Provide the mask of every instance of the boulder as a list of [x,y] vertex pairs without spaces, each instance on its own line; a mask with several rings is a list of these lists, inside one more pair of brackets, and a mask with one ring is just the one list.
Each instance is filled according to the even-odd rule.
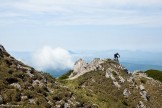
[[67,103],[65,103],[64,106],[64,108],[70,108],[70,105]]
[[28,99],[28,97],[26,96],[21,96],[21,100],[24,101]]
[[104,68],[100,65],[105,61],[103,60],[98,59],[100,58],[95,58],[92,62],[88,64],[89,63],[86,63],[83,59],[79,59],[74,65],[74,69],[70,76],[69,75],[69,79],[74,79],[86,73],[87,72],[99,70],[104,70]]
[[30,73],[32,72],[28,70],[27,69],[26,74],[30,76],[28,77],[34,77],[34,75]]
[[75,63],[74,67],[74,71],[72,72],[76,73],[80,73],[86,71],[86,67],[89,65],[82,59],[80,59]]
[[42,87],[46,85],[39,80],[34,80],[32,84],[33,87],[38,86],[38,87]]
[[110,78],[110,76],[109,72],[106,72],[106,73],[105,77],[108,78]]
[[21,84],[15,83],[14,83],[10,84],[10,85],[20,90],[22,89],[20,85]]
[[114,85],[118,88],[122,87],[120,86],[122,85],[118,85],[120,84],[116,81],[113,81]]
[[32,104],[36,104],[36,103],[35,99],[29,99],[29,103]]
[[146,104],[145,106],[144,103],[141,101],[140,100],[137,106],[137,108],[146,108]]
[[128,88],[124,89],[123,93],[124,97],[129,97],[130,93],[131,94],[129,90],[127,89]]
[[139,87],[141,91],[145,90],[145,87],[142,85],[139,86]]
[[125,82],[125,79],[121,76],[119,76],[119,81],[123,83]]
[[106,71],[106,75],[104,76],[107,78],[111,78],[114,82],[116,80],[112,73],[108,68]]
[[130,77],[130,78],[126,80],[132,84],[131,86],[135,86],[135,82],[134,77]]
[[55,104],[53,103],[49,100],[48,103],[49,105],[53,106]]
[[146,91],[141,91],[140,94],[142,98],[146,101],[150,100],[149,99],[149,97]]

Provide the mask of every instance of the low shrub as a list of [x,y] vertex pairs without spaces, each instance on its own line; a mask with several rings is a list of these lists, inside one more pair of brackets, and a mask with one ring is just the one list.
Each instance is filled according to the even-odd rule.
[[149,70],[145,71],[145,72],[148,76],[154,78],[152,79],[158,80],[162,82],[162,72],[158,70]]

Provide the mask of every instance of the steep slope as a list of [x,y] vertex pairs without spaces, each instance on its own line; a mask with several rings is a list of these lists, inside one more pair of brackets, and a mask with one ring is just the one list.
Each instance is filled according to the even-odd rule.
[[162,106],[162,83],[149,77],[143,72],[137,72],[132,74],[127,72],[127,70],[122,66],[118,63],[112,60],[108,59],[102,60],[98,59],[94,59],[90,64],[86,63],[84,60],[80,59],[80,60],[76,62],[75,66],[73,71],[67,80],[62,81],[69,89],[75,93],[80,100],[85,102],[93,103],[93,107],[104,108],[148,108],[146,107],[155,108],[161,108]]
[[48,74],[40,72],[29,66],[28,66],[17,60],[9,54],[8,54],[2,45],[0,45],[0,108],[3,107],[16,107],[25,108],[23,107],[30,108],[59,108],[80,107],[78,106],[86,107],[80,103],[76,98],[74,93],[70,91],[71,90],[56,81],[56,79],[52,77]]

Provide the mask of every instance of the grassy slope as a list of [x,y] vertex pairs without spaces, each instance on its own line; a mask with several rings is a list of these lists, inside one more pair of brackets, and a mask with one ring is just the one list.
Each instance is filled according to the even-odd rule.
[[[126,99],[124,98],[122,92],[123,94],[124,87],[127,85],[123,85],[123,86],[120,91],[114,86],[112,80],[105,77],[105,71],[93,71],[85,74],[74,80],[62,80],[62,84],[63,83],[72,91],[77,95],[78,100],[82,101],[86,101],[90,103],[93,103],[100,108],[107,108],[108,106],[111,108],[123,108],[133,106],[135,107],[135,103],[136,104],[138,103],[129,99]],[[115,64],[115,62],[109,61],[106,63],[102,65],[106,68],[110,67],[111,62],[112,63]],[[119,73],[123,76],[126,76],[126,73],[124,72]],[[130,105],[129,102],[131,101],[132,101]],[[119,71],[121,71],[120,69]]]
[[[126,82],[124,84],[120,84],[123,86],[119,89],[117,89],[114,85],[111,79],[106,78],[105,75],[105,71],[92,71],[94,72],[89,72],[85,74],[74,80],[69,80],[63,79],[59,81],[66,86],[75,94],[78,101],[81,101],[95,104],[94,108],[96,106],[98,106],[100,108],[136,108],[138,102],[142,100],[144,103],[146,105],[152,107],[158,107],[162,105],[161,102],[162,89],[160,89],[161,87],[156,84],[149,84],[152,83],[152,82],[142,77],[138,79],[138,77],[135,81],[137,85],[143,84],[146,88],[149,95],[151,95],[150,100],[147,102],[145,102],[139,93],[139,89],[132,89],[130,85],[130,83]],[[128,88],[131,92],[131,96],[130,94],[129,98],[124,98],[123,93],[123,92],[125,88]],[[117,70],[121,73],[119,74],[125,78],[125,79],[129,77],[130,76],[123,71],[121,70]],[[108,62],[102,65],[106,68],[104,69],[108,68],[110,63]],[[114,74],[114,78],[115,76],[117,80],[118,78],[118,76]],[[109,61],[112,63],[114,62]]]
[[[7,54],[3,53],[5,54],[0,54],[0,94],[3,98],[3,104],[5,104],[20,105],[20,107],[39,108],[46,108],[50,107],[49,103],[48,102],[49,100],[55,105],[58,101],[63,100],[63,102],[59,104],[62,105],[63,105],[65,100],[69,98],[71,93],[68,89],[64,88],[59,85],[56,84],[56,80],[48,74],[36,71],[37,70],[33,70],[32,74],[35,76],[31,78],[27,73],[26,75],[26,71],[21,69],[17,69],[17,65],[19,64],[25,67],[27,67],[32,68],[28,66],[19,61],[16,60],[8,54],[6,53]],[[42,81],[45,78],[47,81],[47,83],[43,83],[45,84],[41,87],[37,86],[32,86],[33,81],[36,80]],[[21,90],[17,89],[9,84],[16,83],[17,83],[21,86]],[[29,99],[34,99],[36,103],[35,104],[31,104],[29,103]],[[26,99],[22,100],[21,97],[22,96],[27,96],[28,99]],[[52,93],[48,90],[52,90],[53,91]]]

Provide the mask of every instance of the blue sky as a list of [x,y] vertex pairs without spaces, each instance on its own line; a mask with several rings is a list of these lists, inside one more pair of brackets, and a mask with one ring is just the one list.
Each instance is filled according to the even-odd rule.
[[59,47],[64,48],[68,50],[107,50],[111,49],[130,50],[154,51],[158,52],[162,52],[162,1],[160,0],[0,0],[0,43],[4,45],[9,51],[34,51],[44,46]]

